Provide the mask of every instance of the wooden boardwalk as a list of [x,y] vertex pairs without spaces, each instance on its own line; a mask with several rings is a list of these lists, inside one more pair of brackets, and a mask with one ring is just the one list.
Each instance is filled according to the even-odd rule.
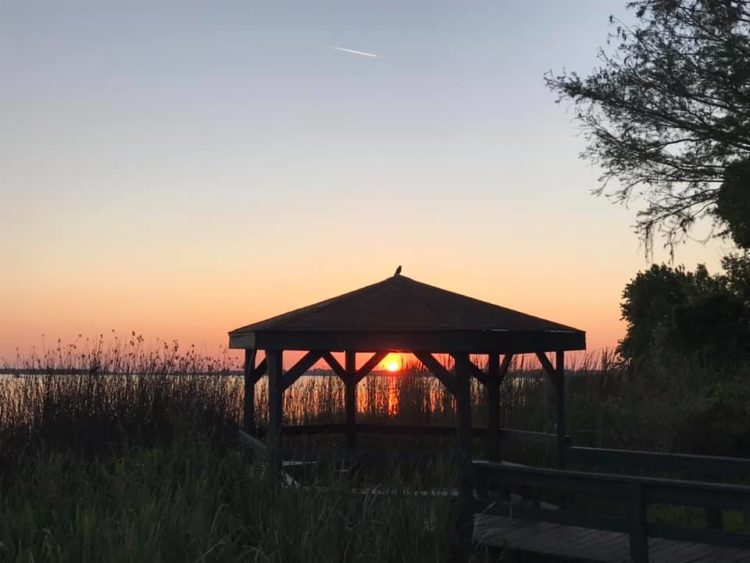
[[[628,562],[630,554],[628,534],[523,519],[477,514],[475,518],[473,539],[476,544],[492,547],[507,547],[534,553],[578,560],[604,562]],[[650,561],[654,563],[719,562],[750,562],[750,551],[733,548],[650,537],[648,541]]]
[[[466,541],[471,537],[476,543],[499,547],[504,545],[521,550],[561,558],[595,561],[676,562],[703,561],[750,561],[750,535],[747,518],[750,513],[750,486],[550,469],[473,461],[474,492],[470,497],[464,492],[464,520],[459,519],[459,530],[466,530]],[[688,507],[704,511],[704,522],[699,526],[688,526],[680,521],[648,519],[649,508],[661,506]],[[746,520],[739,531],[724,528],[725,511],[741,512]],[[524,500],[513,499],[514,489]],[[549,504],[555,497],[559,502]],[[609,507],[602,513],[601,506]]]

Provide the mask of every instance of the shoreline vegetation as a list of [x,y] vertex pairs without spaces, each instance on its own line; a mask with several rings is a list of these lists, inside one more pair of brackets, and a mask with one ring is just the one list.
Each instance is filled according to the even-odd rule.
[[[80,353],[75,346],[62,347],[18,366],[33,370],[43,359],[49,374],[20,377],[0,377],[0,561],[298,561],[319,559],[349,561],[409,560],[426,562],[453,558],[455,505],[449,497],[417,498],[407,493],[416,489],[451,490],[455,485],[454,440],[444,438],[359,436],[361,446],[372,449],[440,449],[445,455],[408,471],[396,465],[371,469],[346,467],[327,455],[344,444],[337,436],[286,437],[287,445],[321,452],[320,464],[295,470],[293,478],[305,487],[283,487],[237,446],[237,429],[242,419],[243,377],[215,375],[233,368],[228,362],[201,356],[192,347],[183,352],[177,344],[146,352],[136,335],[124,345],[94,346]],[[746,366],[712,366],[677,356],[626,364],[609,354],[583,356],[571,364],[567,394],[568,427],[574,445],[723,455],[744,457],[750,454],[750,384],[745,380]],[[455,424],[453,398],[415,365],[407,365],[396,375],[365,378],[358,387],[358,421],[365,423],[451,426]],[[501,389],[501,420],[505,428],[553,433],[555,401],[552,387],[531,358],[517,359]],[[343,421],[343,384],[335,377],[303,377],[284,394],[284,424],[331,424]],[[507,460],[540,465],[550,464],[555,454],[542,445],[503,447]],[[486,426],[484,390],[476,381],[472,386],[473,422],[476,427]],[[264,380],[256,388],[256,415],[262,424],[268,412]],[[402,490],[402,495],[351,494],[357,490]],[[482,441],[476,441],[477,457],[484,455]],[[124,375],[106,375],[109,371],[121,370]]]

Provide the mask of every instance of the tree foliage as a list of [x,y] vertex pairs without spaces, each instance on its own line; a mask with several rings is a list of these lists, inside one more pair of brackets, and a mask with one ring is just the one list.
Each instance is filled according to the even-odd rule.
[[[636,24],[630,27],[620,23],[610,39],[617,47],[600,53],[601,66],[584,79],[575,72],[546,76],[547,85],[561,97],[573,101],[576,119],[582,124],[587,137],[587,147],[583,155],[603,168],[602,184],[597,192],[606,194],[623,203],[635,197],[642,197],[647,204],[638,214],[636,227],[649,245],[655,232],[661,233],[669,246],[682,239],[696,220],[713,212],[729,166],[750,156],[750,0],[638,0],[627,5],[635,14]],[[733,188],[728,191],[730,199],[740,192]],[[747,226],[749,215],[745,214],[743,220]]]
[[708,360],[721,362],[747,359],[750,352],[750,256],[730,255],[723,260],[724,273],[713,277],[702,264],[693,272],[664,265],[653,265],[649,270],[639,273],[625,288],[621,305],[622,317],[627,323],[627,332],[619,347],[620,354],[627,359],[636,359],[665,353],[676,352],[682,355],[695,355]]
[[736,244],[741,248],[750,249],[750,160],[744,160],[728,166],[724,181],[721,186],[718,195],[715,213],[727,226],[726,234],[730,235]]

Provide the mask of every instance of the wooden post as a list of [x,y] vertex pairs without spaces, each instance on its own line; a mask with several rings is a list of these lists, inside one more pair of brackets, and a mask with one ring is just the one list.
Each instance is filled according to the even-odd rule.
[[467,459],[471,459],[472,428],[471,415],[471,406],[470,383],[471,375],[469,365],[469,357],[467,353],[454,354],[455,364],[455,377],[458,426],[459,446],[462,456]]
[[564,351],[557,351],[556,354],[555,386],[556,390],[557,431],[558,468],[564,469],[566,465],[566,450],[567,446],[566,435],[565,406],[565,380]]
[[470,360],[467,353],[453,354],[455,362],[455,382],[458,425],[459,451],[461,466],[459,477],[459,487],[458,532],[462,550],[466,553],[470,552],[473,533],[473,500],[474,502],[472,471],[472,432],[470,383],[471,373],[469,364]]
[[266,353],[268,376],[268,416],[269,414],[267,437],[267,443],[273,455],[275,454],[279,446],[282,423],[282,398],[283,388],[282,384],[283,366],[283,351],[279,350],[267,350]]
[[705,514],[706,528],[716,530],[723,530],[723,514],[721,508],[705,507]]
[[499,354],[488,354],[488,373],[486,390],[487,394],[488,420],[487,445],[487,452],[490,460],[499,462],[500,456],[499,430],[500,428],[500,387],[499,358]]
[[353,450],[356,446],[356,389],[357,385],[356,360],[356,352],[352,351],[345,351],[345,368],[346,374],[345,385],[345,414],[346,436],[346,447]]
[[244,380],[243,420],[242,429],[250,435],[255,434],[254,400],[255,394],[255,361],[258,350],[252,349],[245,349]]
[[648,563],[649,559],[649,554],[648,539],[646,531],[646,514],[642,488],[641,484],[636,482],[630,483],[627,498],[627,517],[629,537],[630,561],[636,563]]

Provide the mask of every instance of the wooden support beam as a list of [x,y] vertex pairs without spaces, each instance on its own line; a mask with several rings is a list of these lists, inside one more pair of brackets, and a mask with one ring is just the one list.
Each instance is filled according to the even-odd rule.
[[268,408],[269,415],[267,437],[267,444],[272,452],[278,452],[282,424],[283,384],[282,380],[283,372],[282,364],[283,358],[283,354],[282,350],[267,350],[266,355],[268,370],[268,399],[269,403]]
[[245,349],[245,360],[243,372],[244,380],[243,419],[242,427],[244,431],[251,434],[256,431],[255,408],[255,385],[258,381],[265,373],[267,369],[267,362],[265,358],[257,365],[255,365],[257,360],[257,349]]
[[321,358],[322,353],[320,352],[309,351],[301,359],[284,374],[282,384],[282,390],[286,390]]
[[470,371],[468,354],[464,353],[458,353],[453,355],[455,362],[455,377],[456,401],[460,448],[463,457],[470,459],[471,455],[472,427],[471,418]]
[[499,354],[490,354],[488,358],[488,377],[490,384],[487,388],[488,406],[488,441],[487,448],[490,459],[499,461],[501,459],[500,426],[501,405],[500,390],[502,383],[507,375],[513,358],[513,354],[505,354],[501,363],[499,361]]
[[254,373],[257,350],[253,349],[245,349],[244,380],[243,418],[242,429],[248,433],[253,433],[255,428],[254,406],[255,390],[255,385],[256,381],[253,377]]
[[565,468],[566,462],[565,454],[567,446],[566,435],[565,395],[565,378],[564,355],[563,350],[556,352],[556,372],[555,370],[556,386],[557,435],[558,463],[559,468]]
[[345,370],[347,374],[345,381],[345,415],[346,437],[346,445],[348,449],[354,449],[356,445],[356,389],[358,381],[356,377],[357,376],[356,365],[356,353],[352,351],[345,351]]
[[459,537],[463,550],[470,549],[473,532],[473,501],[472,450],[471,398],[470,389],[471,370],[469,366],[470,362],[468,353],[457,353],[453,355],[455,362],[455,390],[458,424],[459,452],[461,463],[458,486],[459,492],[459,502],[457,523]]
[[428,352],[413,352],[414,356],[429,370],[433,373],[438,380],[454,395],[456,395],[456,388],[454,376]]
[[486,391],[488,414],[487,452],[490,460],[495,461],[500,461],[500,442],[499,438],[500,426],[500,386],[501,382],[500,373],[499,354],[489,354],[487,376]]
[[355,377],[357,384],[374,369],[388,354],[388,352],[382,351],[373,354],[371,358],[356,371]]
[[565,454],[567,446],[566,433],[565,408],[565,402],[564,351],[556,351],[556,358],[554,367],[545,352],[536,352],[536,355],[540,362],[545,373],[550,379],[554,385],[556,396],[556,414],[558,466],[563,469],[566,465]]
[[325,361],[338,377],[339,377],[344,381],[346,381],[347,375],[346,371],[342,365],[336,359],[330,352],[323,352],[321,356],[324,361]]

